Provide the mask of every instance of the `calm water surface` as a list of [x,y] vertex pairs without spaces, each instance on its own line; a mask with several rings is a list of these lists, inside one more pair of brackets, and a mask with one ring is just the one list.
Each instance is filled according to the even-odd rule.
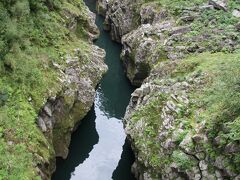
[[[102,30],[103,18],[97,15],[96,23],[101,31],[101,35],[95,44],[106,50],[106,59],[105,61],[109,68],[109,69],[98,87],[94,105],[76,132],[72,136],[69,155],[67,160],[57,159],[57,170],[53,175],[52,180],[108,180],[112,179],[117,180],[134,180],[134,178],[130,171],[131,165],[134,161],[134,157],[126,138],[121,120],[123,117],[130,98],[130,96],[134,89],[126,78],[124,74],[120,59],[121,46],[111,40],[109,34]],[[96,0],[85,0],[85,2],[91,11],[95,12]]]

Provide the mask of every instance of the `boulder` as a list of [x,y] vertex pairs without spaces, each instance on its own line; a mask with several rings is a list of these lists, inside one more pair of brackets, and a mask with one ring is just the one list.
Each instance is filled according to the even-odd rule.
[[231,143],[227,144],[227,146],[225,148],[225,152],[228,153],[239,153],[240,151],[240,145],[236,143]]
[[112,39],[118,42],[121,42],[121,37],[126,34],[132,30],[136,27],[137,23],[134,19],[134,6],[132,5],[132,1],[126,0],[122,0],[118,1],[110,1],[108,5],[108,10],[107,8],[106,16],[104,24],[105,24],[105,29],[110,31],[110,32]]
[[48,116],[51,117],[52,115],[52,111],[49,105],[45,105],[43,109]]
[[227,11],[227,0],[209,0],[209,5],[213,5],[214,8],[221,10]]
[[238,18],[240,18],[240,10],[235,10],[237,9],[233,10],[232,15]]
[[38,124],[39,128],[43,131],[41,132],[46,132],[47,130],[47,129],[46,125],[44,121],[40,116],[38,119]]

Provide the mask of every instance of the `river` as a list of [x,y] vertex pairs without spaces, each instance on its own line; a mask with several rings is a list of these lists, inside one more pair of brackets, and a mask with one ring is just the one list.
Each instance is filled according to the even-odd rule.
[[[126,77],[120,60],[121,45],[112,41],[110,35],[103,30],[103,26],[104,18],[98,15],[96,18],[96,23],[101,33],[99,39],[94,44],[106,50],[106,57],[105,62],[108,66],[109,70],[102,80],[98,87],[94,105],[88,115],[83,119],[81,124],[77,130],[73,133],[68,157],[64,160],[60,158],[57,159],[57,167],[56,172],[52,175],[52,180],[108,180],[112,179],[117,180],[135,180],[131,172],[131,166],[134,160],[134,156],[124,132],[122,121],[127,106],[129,102],[130,96],[134,89]],[[96,13],[96,0],[85,0],[86,4],[92,12]]]

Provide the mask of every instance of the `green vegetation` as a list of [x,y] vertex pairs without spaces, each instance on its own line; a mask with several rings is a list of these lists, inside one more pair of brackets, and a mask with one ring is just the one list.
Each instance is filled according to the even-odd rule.
[[[192,77],[198,76],[204,73],[204,84],[192,87],[189,93],[190,103],[187,108],[182,107],[181,111],[175,116],[174,124],[175,130],[168,132],[168,137],[172,137],[177,145],[174,151],[168,155],[162,152],[161,142],[159,142],[158,137],[162,127],[162,107],[166,104],[167,100],[171,99],[170,94],[166,93],[152,94],[149,102],[145,105],[137,109],[131,116],[130,127],[138,126],[137,123],[144,125],[139,134],[134,134],[139,132],[133,129],[133,136],[135,136],[135,146],[140,149],[139,156],[146,158],[150,166],[159,168],[159,171],[168,164],[175,162],[184,169],[191,167],[192,163],[196,163],[194,158],[189,157],[179,149],[179,145],[190,132],[192,137],[198,129],[201,123],[206,122],[204,129],[211,143],[217,136],[221,136],[221,144],[217,145],[211,144],[199,143],[210,156],[213,160],[218,156],[222,155],[226,157],[226,166],[229,166],[234,172],[239,173],[239,169],[240,157],[238,153],[231,153],[227,154],[224,149],[228,143],[239,143],[240,136],[239,129],[240,123],[239,119],[240,115],[240,108],[239,110],[240,98],[239,88],[240,80],[240,51],[233,53],[214,53],[216,54],[204,53],[200,54],[194,57],[190,57],[181,61],[173,71],[168,71],[168,68],[171,67],[171,62],[165,64],[162,68],[169,72],[166,76],[161,78],[167,82],[180,82],[185,81]],[[194,144],[190,143],[187,147],[194,150]],[[178,133],[180,123],[184,131]],[[160,85],[156,78],[154,83]],[[174,131],[176,131],[177,137],[174,138]]]
[[[222,10],[210,9],[200,9],[200,7],[208,2],[207,0],[196,0],[192,1],[180,0],[175,0],[171,1],[165,0],[145,0],[144,6],[148,4],[152,4],[155,9],[160,12],[164,12],[165,16],[168,16],[167,20],[170,19],[175,19],[178,26],[186,26],[186,25],[191,27],[191,31],[187,33],[182,35],[181,39],[175,38],[172,47],[181,46],[190,47],[187,53],[195,52],[199,50],[200,52],[204,51],[219,52],[221,51],[232,52],[235,50],[237,45],[232,44],[240,44],[239,33],[236,29],[236,24],[239,23],[239,18],[232,15],[233,10],[240,9],[240,2],[233,0],[228,1],[228,11],[226,12]],[[192,20],[184,20],[184,17],[192,17]]]
[[145,3],[155,3],[159,10],[165,9],[166,10],[171,14],[175,16],[177,16],[181,15],[182,11],[187,7],[192,7],[198,5],[200,5],[209,1],[205,0],[196,0],[192,1],[184,0],[174,0],[170,1],[166,0],[145,0]]
[[[49,161],[53,153],[53,148],[45,138],[36,125],[36,119],[40,109],[44,104],[49,96],[57,94],[61,89],[63,85],[58,81],[58,71],[55,70],[52,64],[57,63],[64,67],[65,63],[64,56],[68,53],[72,53],[74,48],[79,47],[83,50],[88,46],[86,33],[87,29],[87,19],[85,7],[82,1],[74,0],[4,0],[0,2],[0,102],[0,179],[17,179],[21,180],[34,179],[38,179],[35,167],[39,164],[44,163]],[[77,19],[79,27],[75,29],[69,29],[72,19],[66,16],[73,16],[72,18],[79,16]]]
[[196,161],[194,164],[194,160],[190,159],[191,156],[186,155],[186,154],[181,151],[177,151],[179,150],[175,151],[174,151],[172,155],[172,156],[174,160],[174,162],[176,162],[180,168],[184,170],[189,169],[191,169],[193,165],[196,165]]

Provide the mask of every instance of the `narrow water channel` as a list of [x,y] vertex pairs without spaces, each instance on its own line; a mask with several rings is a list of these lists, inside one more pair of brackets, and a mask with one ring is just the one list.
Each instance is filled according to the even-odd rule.
[[[124,74],[120,59],[121,46],[118,44],[112,41],[109,34],[103,30],[103,18],[97,14],[96,23],[101,32],[99,39],[94,43],[106,51],[106,59],[105,61],[109,68],[109,69],[98,87],[94,105],[86,117],[85,117],[77,131],[73,133],[68,158],[65,160],[61,159],[57,159],[57,167],[56,172],[52,175],[52,180],[112,180],[135,180],[130,170],[134,159],[134,157],[126,138],[123,127],[122,120],[131,95],[134,89],[130,84]],[[85,0],[86,5],[88,6],[90,10],[96,13],[95,9],[96,5],[96,0]]]

